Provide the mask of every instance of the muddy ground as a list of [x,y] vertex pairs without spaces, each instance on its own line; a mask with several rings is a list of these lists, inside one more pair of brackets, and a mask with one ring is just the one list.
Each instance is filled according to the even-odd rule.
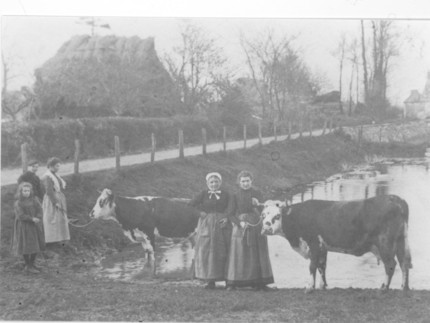
[[[382,294],[376,289],[331,289],[305,295],[302,289],[284,289],[274,292],[256,292],[249,290],[228,292],[221,288],[214,291],[204,290],[198,282],[188,280],[146,279],[130,282],[111,281],[94,275],[101,257],[119,252],[129,244],[119,228],[108,222],[97,222],[87,228],[71,228],[73,249],[60,246],[49,247],[45,254],[46,258],[39,257],[37,261],[43,272],[39,274],[24,274],[22,260],[11,256],[8,250],[13,220],[12,205],[15,186],[2,188],[2,231],[0,291],[0,320],[63,320],[98,321],[230,321],[355,322],[373,321],[380,322],[426,322],[430,316],[430,291],[413,290],[406,294],[398,290]],[[255,185],[263,191],[266,198],[280,197],[285,198],[292,194],[298,186],[350,169],[354,165],[362,164],[381,157],[423,157],[427,145],[387,144],[365,144],[358,146],[346,137],[338,135],[330,135],[323,138],[305,138],[288,142],[280,142],[247,150],[161,162],[151,165],[134,166],[125,168],[117,175],[113,170],[66,178],[69,184],[67,195],[69,206],[69,216],[82,224],[88,221],[88,213],[98,196],[97,189],[110,188],[117,194],[130,196],[145,195],[154,195],[189,198],[205,187],[204,176],[208,171],[221,171],[226,189],[235,190],[235,175],[242,169],[251,170],[256,176]]]

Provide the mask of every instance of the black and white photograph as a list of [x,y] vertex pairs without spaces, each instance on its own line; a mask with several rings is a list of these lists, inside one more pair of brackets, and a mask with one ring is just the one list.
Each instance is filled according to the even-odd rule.
[[364,0],[305,1],[295,6],[278,1],[222,2],[149,1],[145,5],[129,0],[107,5],[100,1],[89,2],[11,1],[1,10],[1,138],[0,321],[235,322],[427,322],[430,317],[430,117],[430,14],[423,0],[413,7],[383,0],[377,7]]

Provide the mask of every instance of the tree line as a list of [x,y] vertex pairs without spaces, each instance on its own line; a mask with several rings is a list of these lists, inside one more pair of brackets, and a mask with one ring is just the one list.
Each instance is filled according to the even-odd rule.
[[[182,114],[201,114],[219,118],[224,124],[242,122],[254,118],[269,120],[286,120],[301,114],[306,107],[318,101],[318,95],[327,84],[326,77],[311,70],[297,45],[300,35],[281,34],[269,29],[254,37],[250,37],[241,32],[239,40],[244,64],[240,70],[231,67],[222,47],[218,45],[217,40],[200,27],[192,24],[184,24],[180,30],[180,45],[173,48],[160,59],[173,82],[174,87],[180,98],[180,106],[175,113]],[[338,113],[351,115],[364,110],[376,115],[382,115],[390,105],[386,95],[395,58],[400,55],[400,37],[394,22],[389,20],[362,20],[357,23],[357,35],[341,35],[337,47],[332,49],[332,55],[338,60],[339,82],[335,89],[338,107]],[[3,79],[2,94],[2,114],[16,121],[18,114],[25,114],[25,120],[56,117],[42,113],[44,108],[40,103],[37,87],[23,87],[18,91],[8,91],[8,82],[15,76],[10,74],[10,64],[2,54]],[[94,24],[90,32],[94,35]]]

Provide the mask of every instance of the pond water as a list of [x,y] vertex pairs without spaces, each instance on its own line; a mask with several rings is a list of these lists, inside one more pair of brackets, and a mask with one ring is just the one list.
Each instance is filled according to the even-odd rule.
[[[346,173],[333,176],[324,181],[312,183],[301,192],[292,197],[293,204],[310,199],[343,200],[359,199],[384,194],[395,194],[406,200],[409,205],[409,240],[412,256],[413,268],[410,272],[410,286],[414,289],[430,289],[430,275],[428,271],[430,267],[430,204],[430,172],[428,159],[397,159],[393,160],[385,160],[379,163],[355,169]],[[327,280],[329,288],[379,288],[384,278],[384,268],[382,263],[378,264],[375,256],[369,253],[359,257],[335,253],[328,253]],[[303,288],[309,283],[308,260],[304,259],[290,247],[289,242],[280,236],[269,237],[269,249],[276,286],[280,288]],[[156,253],[157,273],[160,278],[189,280],[193,254],[190,242],[179,239],[169,239],[158,237]],[[145,266],[146,262],[138,245],[128,251],[128,255],[102,261],[102,269],[99,274],[106,277],[127,280],[147,280],[150,276],[150,271]],[[398,265],[392,281],[391,288],[401,288],[401,271]]]

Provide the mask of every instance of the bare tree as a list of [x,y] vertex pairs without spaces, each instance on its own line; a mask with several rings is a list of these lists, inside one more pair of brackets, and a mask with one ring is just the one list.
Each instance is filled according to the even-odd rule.
[[343,72],[345,56],[347,48],[347,44],[346,35],[342,34],[336,49],[332,52],[332,55],[338,58],[339,62],[339,111],[342,115],[344,113],[343,109],[342,98],[342,94]]
[[368,69],[366,53],[366,47],[365,38],[366,40],[364,29],[364,24],[363,20],[360,20],[361,26],[361,39],[362,57],[363,75],[364,95],[364,101],[366,104],[369,100],[369,87],[368,83],[369,79],[368,74]]
[[359,76],[358,78],[359,72],[359,54],[358,41],[355,37],[351,42],[348,47],[348,57],[347,57],[350,62],[351,66],[351,73],[349,83],[349,104],[348,115],[352,115],[353,93],[353,89],[354,75],[355,73],[356,90],[355,88],[356,94],[356,99],[355,103],[358,104],[359,100]]
[[[395,33],[393,22],[388,20],[370,20],[372,30],[371,37],[371,55],[366,51],[364,29],[364,24],[361,20],[362,44],[362,54],[364,75],[365,97],[366,104],[370,106],[375,113],[382,113],[388,104],[386,93],[388,86],[388,79],[390,71],[390,64],[394,57],[399,55],[398,39],[399,35]],[[371,66],[369,66],[368,61],[369,55],[371,58]],[[368,71],[370,68],[370,74]]]
[[21,114],[21,118],[25,120],[32,118],[38,118],[38,109],[35,96],[28,87],[22,87],[20,91],[10,91],[6,92],[4,96],[2,96],[2,112],[5,116],[9,116],[13,121],[18,121],[18,115]]
[[317,89],[314,84],[314,80],[306,65],[301,58],[297,50],[295,50],[292,43],[296,36],[284,36],[277,40],[272,30],[269,30],[260,37],[253,40],[248,40],[241,34],[241,44],[246,56],[246,60],[254,85],[258,92],[262,109],[261,113],[263,117],[267,117],[272,118],[276,116],[282,121],[291,110],[293,106],[297,106],[299,102],[305,98],[313,96]]
[[10,65],[7,61],[5,57],[3,51],[1,55],[2,61],[2,71],[3,69],[2,79],[3,83],[2,88],[2,100],[1,104],[2,108],[2,112],[4,116],[8,116],[14,121],[16,121],[18,114],[28,107],[33,100],[28,95],[27,97],[22,93],[18,91],[9,92],[8,88],[9,82],[17,75],[10,75]]
[[222,79],[228,78],[225,68],[226,59],[222,53],[222,49],[216,45],[216,40],[208,36],[204,30],[196,26],[189,24],[182,28],[181,37],[182,44],[174,48],[172,54],[166,54],[164,61],[170,74],[173,79],[179,93],[188,113],[193,113],[201,111],[211,102],[216,99],[219,92],[218,86],[225,83]]

